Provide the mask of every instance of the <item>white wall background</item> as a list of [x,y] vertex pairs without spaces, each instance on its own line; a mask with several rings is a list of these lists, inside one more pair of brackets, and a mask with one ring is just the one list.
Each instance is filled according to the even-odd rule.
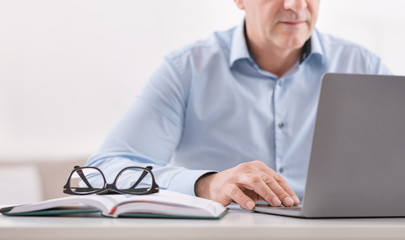
[[[106,134],[125,111],[164,55],[183,45],[208,36],[213,30],[224,30],[240,22],[244,13],[237,9],[232,0],[151,0],[147,1],[133,0],[0,0],[0,161],[16,161],[42,158],[55,159],[89,155],[97,149]],[[384,62],[392,69],[395,74],[405,75],[405,65],[401,62],[405,53],[405,17],[403,13],[405,1],[397,0],[321,0],[321,9],[318,25],[320,30],[352,40],[365,46],[382,57]]]

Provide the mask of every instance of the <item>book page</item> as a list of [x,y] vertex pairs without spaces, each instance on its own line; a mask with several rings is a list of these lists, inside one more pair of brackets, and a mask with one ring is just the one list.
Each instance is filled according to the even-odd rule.
[[[171,210],[184,209],[180,212],[184,212],[189,211],[189,212],[197,215],[212,216],[218,216],[227,209],[219,203],[214,201],[193,196],[166,190],[161,190],[157,193],[146,195],[110,195],[105,197],[112,198],[118,203],[119,201],[118,208],[123,208],[122,210],[118,210],[121,214],[125,209],[129,211],[129,206],[123,206],[129,203],[143,202],[142,205],[130,204],[134,208],[132,212],[139,210],[146,212],[153,213],[153,209],[158,210],[159,208],[159,214],[164,214],[164,209]],[[161,207],[157,208],[158,205],[161,205]],[[111,211],[110,214],[114,214]],[[114,215],[118,215],[115,212]],[[149,210],[148,207],[148,202],[149,204]],[[140,207],[143,206],[143,209]]]
[[81,205],[91,206],[101,210],[104,215],[109,213],[116,203],[113,199],[105,198],[103,196],[95,195],[88,195],[84,196],[74,196],[52,199],[35,203],[28,204],[16,206],[11,210],[7,213],[19,213],[36,211],[45,210],[58,207],[69,206],[75,206],[79,209],[81,208],[80,204]]

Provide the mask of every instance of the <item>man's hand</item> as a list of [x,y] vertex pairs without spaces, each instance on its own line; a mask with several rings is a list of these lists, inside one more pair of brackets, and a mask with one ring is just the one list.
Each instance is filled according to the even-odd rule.
[[233,201],[239,204],[244,208],[251,209],[255,206],[255,202],[264,200],[272,206],[279,206],[282,204],[285,206],[292,206],[300,204],[297,196],[280,175],[260,161],[251,161],[253,162],[242,163],[230,169],[218,173],[206,175],[197,180],[195,187],[195,191],[197,196],[217,201],[226,207],[228,205]]

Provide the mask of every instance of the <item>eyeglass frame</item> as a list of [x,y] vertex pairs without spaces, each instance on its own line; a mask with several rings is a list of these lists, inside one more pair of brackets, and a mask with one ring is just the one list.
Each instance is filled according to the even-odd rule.
[[[113,183],[107,183],[106,179],[103,172],[99,168],[91,166],[87,167],[74,166],[74,168],[70,174],[66,183],[63,188],[63,193],[74,195],[85,195],[96,194],[100,195],[109,194],[124,194],[141,195],[145,195],[154,193],[159,192],[159,187],[155,180],[154,176],[152,172],[152,166],[142,167],[133,166],[127,167],[121,170],[117,175]],[[72,191],[70,184],[70,181],[73,174],[79,170],[83,169],[94,169],[101,173],[104,183],[103,187],[95,191],[79,193]],[[152,184],[148,191],[144,192],[128,192],[120,190],[116,187],[116,183],[120,176],[123,172],[129,169],[133,169],[133,168],[142,170],[144,171],[137,181],[129,188],[135,188],[143,179],[149,172],[150,176],[151,174]],[[83,174],[78,174],[89,189],[94,189]]]

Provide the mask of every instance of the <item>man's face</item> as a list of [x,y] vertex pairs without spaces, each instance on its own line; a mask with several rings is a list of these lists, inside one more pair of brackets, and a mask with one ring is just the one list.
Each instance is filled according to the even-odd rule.
[[246,16],[246,23],[249,40],[251,43],[261,46],[270,46],[282,49],[296,49],[301,48],[311,35],[315,25],[318,15],[320,0],[234,0],[237,5],[240,9],[245,10]]

